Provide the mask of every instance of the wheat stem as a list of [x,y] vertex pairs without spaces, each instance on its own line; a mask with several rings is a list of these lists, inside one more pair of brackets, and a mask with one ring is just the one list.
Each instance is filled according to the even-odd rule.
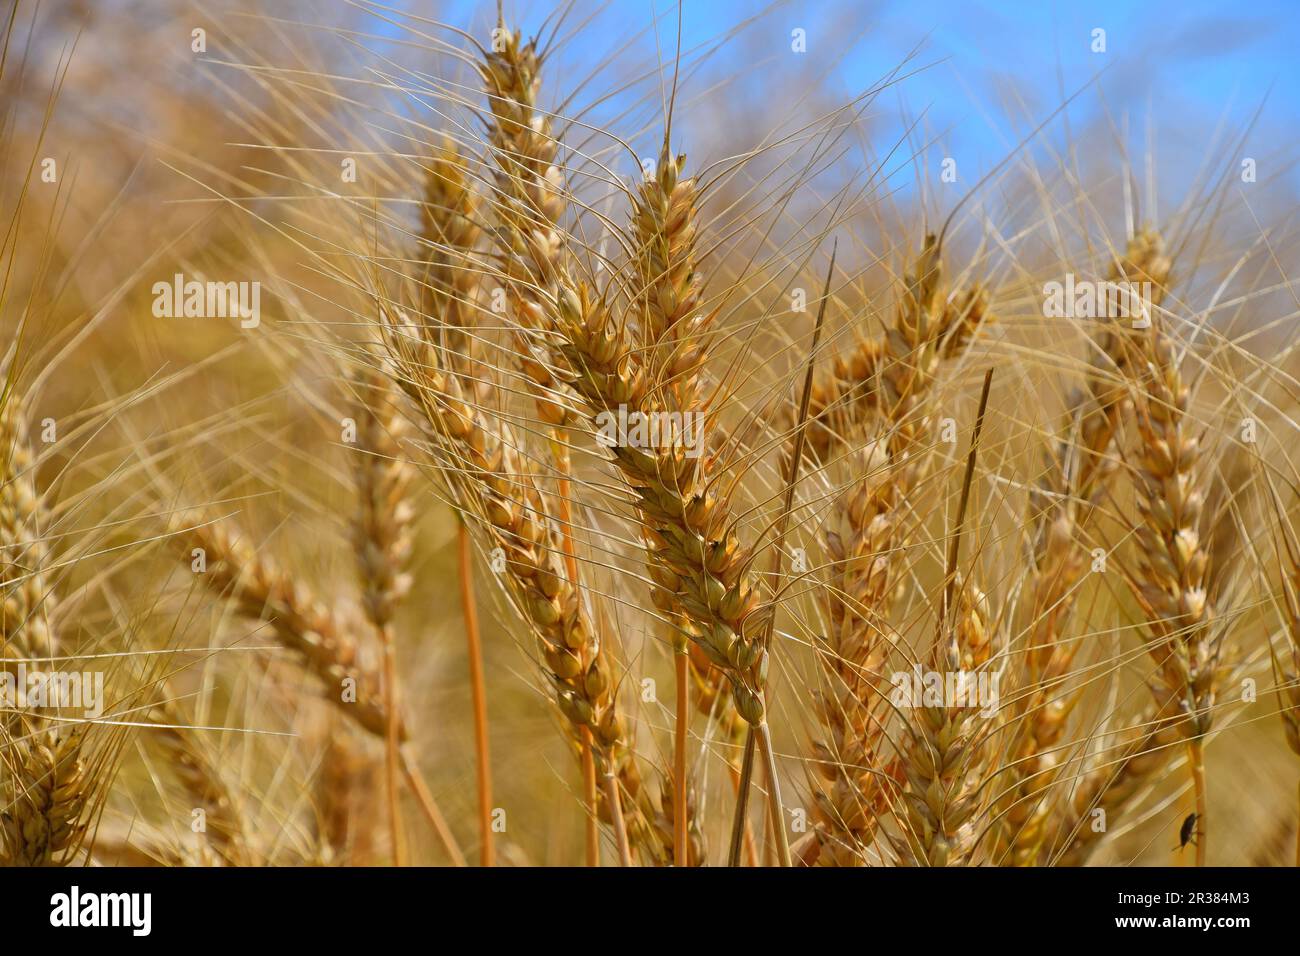
[[395,866],[402,867],[407,865],[407,850],[400,809],[399,786],[399,754],[401,729],[397,704],[397,671],[395,657],[394,636],[391,628],[385,628],[382,633],[384,680],[384,696],[388,717],[385,740],[386,789],[391,842]]
[[[736,803],[733,819],[728,864],[731,868],[739,866],[742,843],[747,833],[748,824],[747,815],[747,804],[754,763],[755,749],[755,741],[753,733],[747,733],[745,741],[742,763],[736,787]],[[756,861],[751,858],[751,866]]]
[[789,868],[792,864],[791,855],[785,823],[778,771],[769,728],[766,721],[761,721],[755,729],[758,745],[763,755],[770,795],[768,802],[770,828],[775,841],[776,854],[780,866]]
[[597,775],[592,747],[591,734],[589,728],[583,728],[580,735],[581,765],[583,780],[583,794],[586,813],[584,829],[586,866],[597,868],[600,864],[599,827],[599,800],[597,784]]
[[494,865],[495,849],[492,827],[492,783],[485,681],[479,621],[474,591],[472,545],[468,527],[462,519],[458,524],[458,553],[460,593],[466,633],[473,715],[476,764],[476,775],[481,846],[481,866],[490,867]]
[[1196,818],[1196,828],[1198,835],[1196,842],[1196,864],[1197,868],[1206,866],[1207,840],[1207,794],[1204,761],[1204,737],[1197,736],[1188,741],[1188,751],[1190,770],[1192,776]]
[[613,772],[607,769],[603,775],[605,797],[609,808],[621,866],[629,868],[632,864],[628,832],[624,816],[617,778]]
[[673,775],[674,794],[673,807],[673,863],[678,866],[687,866],[688,825],[687,784],[687,740],[689,721],[689,657],[686,646],[675,649],[676,706]]

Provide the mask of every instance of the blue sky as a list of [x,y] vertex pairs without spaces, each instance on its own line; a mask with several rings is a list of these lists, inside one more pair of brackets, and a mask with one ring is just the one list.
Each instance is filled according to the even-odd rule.
[[[923,140],[937,140],[926,161],[936,166],[944,155],[961,156],[965,182],[1001,161],[1034,125],[1072,94],[1091,84],[1067,110],[1072,130],[1107,117],[1127,125],[1132,156],[1144,155],[1147,134],[1152,134],[1162,184],[1175,193],[1194,173],[1216,128],[1243,129],[1263,104],[1259,122],[1241,150],[1243,155],[1271,156],[1287,164],[1286,181],[1300,189],[1300,170],[1294,169],[1297,118],[1300,114],[1300,0],[1255,0],[1234,5],[1206,0],[966,2],[931,0],[801,0],[774,4],[728,0],[687,0],[683,12],[685,46],[722,36],[757,15],[709,60],[709,75],[763,73],[763,53],[788,54],[791,28],[807,30],[808,53],[799,68],[827,76],[828,85],[847,99],[871,85],[919,45],[914,66],[926,66],[880,99],[878,111],[923,118]],[[560,53],[575,76],[631,37],[644,56],[654,56],[655,36],[649,26],[659,16],[659,43],[671,50],[677,15],[674,3],[620,0],[600,5],[579,0],[569,22],[589,21],[581,41],[573,41]],[[421,0],[387,0],[394,5],[476,30],[494,15],[495,4],[463,0],[431,5]],[[555,8],[553,4],[509,0],[505,9],[531,33]],[[1106,30],[1106,52],[1094,53],[1090,48],[1094,28]],[[1047,133],[1048,142],[1064,142],[1064,123],[1058,118]]]

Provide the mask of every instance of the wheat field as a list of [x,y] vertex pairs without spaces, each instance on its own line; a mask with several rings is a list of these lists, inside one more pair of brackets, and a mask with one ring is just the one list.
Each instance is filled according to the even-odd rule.
[[736,5],[715,16],[666,4],[377,3],[101,4],[12,0],[0,68],[3,184],[0,553],[0,862],[12,866],[1291,866],[1300,862],[1300,412],[1294,135],[1277,135],[1264,103],[1178,125],[1150,98],[1133,114],[1108,100],[1108,79],[1163,54],[1079,34],[1075,84],[1004,93],[1000,138],[978,157],[926,113],[929,76],[961,98],[941,44],[907,46],[885,32],[886,63],[857,45],[874,21],[846,4]]

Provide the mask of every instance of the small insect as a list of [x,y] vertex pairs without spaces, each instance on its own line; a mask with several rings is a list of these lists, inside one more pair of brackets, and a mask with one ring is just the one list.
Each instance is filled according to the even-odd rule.
[[1180,829],[1180,843],[1174,850],[1181,851],[1189,844],[1196,846],[1196,839],[1200,832],[1196,828],[1198,815],[1194,812],[1188,815],[1184,820]]

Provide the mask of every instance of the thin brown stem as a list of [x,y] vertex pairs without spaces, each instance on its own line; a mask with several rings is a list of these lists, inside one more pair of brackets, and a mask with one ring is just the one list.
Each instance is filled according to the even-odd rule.
[[765,764],[770,795],[768,803],[771,828],[774,837],[779,866],[790,867],[792,863],[790,849],[784,819],[777,768],[769,728],[766,721],[761,721],[756,728],[756,735],[759,746],[762,750]]
[[675,655],[676,673],[676,713],[673,779],[674,785],[674,800],[673,804],[674,824],[673,851],[675,866],[687,866],[688,860],[687,756],[687,737],[689,726],[689,660],[686,646],[678,648]]
[[615,834],[621,867],[631,867],[631,854],[626,825],[623,814],[617,778],[612,772],[605,772],[604,777],[604,787],[606,799],[609,806],[612,828]]
[[779,865],[775,843],[775,838],[773,833],[772,818],[770,812],[764,815],[763,840],[762,846],[763,858],[762,866],[771,868]]
[[492,786],[485,682],[480,629],[473,582],[473,560],[469,527],[461,520],[458,533],[459,552],[460,593],[465,624],[473,711],[481,849],[481,865],[487,867],[494,866],[495,850],[492,827]]
[[[743,829],[743,844],[747,865],[755,868],[758,864],[755,841],[751,823],[745,815]],[[733,789],[733,795],[739,796],[740,770],[728,760],[727,765]]]
[[407,850],[400,812],[399,781],[400,722],[397,701],[395,649],[395,639],[391,627],[386,627],[382,631],[385,705],[388,716],[386,739],[386,785],[391,840],[394,863],[397,867],[407,866]]
[[[743,838],[748,829],[747,808],[748,797],[753,768],[755,748],[755,736],[752,725],[747,728],[745,745],[741,768],[736,788],[736,804],[734,813],[728,865],[737,868],[740,864],[740,855]],[[755,855],[751,854],[750,862],[752,866],[756,863]]]
[[598,803],[595,760],[592,751],[590,729],[583,727],[581,733],[581,758],[584,787],[584,797],[586,806],[585,841],[586,865],[591,868],[600,866]]
[[1193,781],[1196,818],[1195,828],[1197,833],[1196,848],[1196,867],[1201,868],[1206,865],[1207,825],[1207,800],[1204,764],[1203,737],[1197,736],[1189,740],[1189,764]]
[[939,610],[939,631],[942,636],[946,616],[950,612],[957,575],[957,568],[960,555],[960,546],[979,447],[979,441],[986,412],[993,370],[990,366],[985,375],[962,484],[955,529],[950,539],[946,565],[944,600]]

